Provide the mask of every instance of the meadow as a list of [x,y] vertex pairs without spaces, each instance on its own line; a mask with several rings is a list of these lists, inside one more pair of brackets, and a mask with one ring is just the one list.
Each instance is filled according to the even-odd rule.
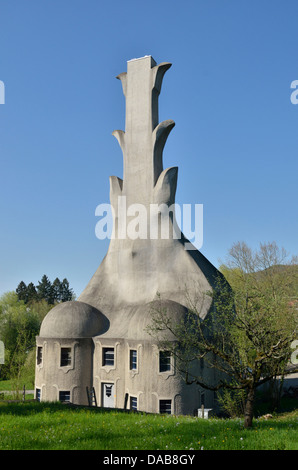
[[187,416],[159,415],[111,410],[105,410],[98,408],[77,407],[58,403],[42,403],[31,401],[12,403],[3,400],[0,404],[0,450],[181,450],[185,451],[208,450],[298,450],[298,409],[291,412],[277,415],[267,420],[263,418],[256,418],[252,429],[244,429],[242,419],[203,419]]

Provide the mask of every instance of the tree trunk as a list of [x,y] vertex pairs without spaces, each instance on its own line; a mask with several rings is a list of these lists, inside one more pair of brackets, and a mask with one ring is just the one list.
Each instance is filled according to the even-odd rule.
[[245,407],[245,413],[244,426],[245,428],[249,428],[252,427],[253,416],[254,406],[255,389],[256,388],[252,387],[250,388],[249,388],[246,402]]

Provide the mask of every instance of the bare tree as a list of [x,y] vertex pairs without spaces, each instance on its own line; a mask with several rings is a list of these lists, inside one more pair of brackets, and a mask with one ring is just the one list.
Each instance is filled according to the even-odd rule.
[[[297,318],[298,268],[297,259],[289,260],[284,250],[278,248],[275,243],[261,244],[258,251],[254,252],[244,243],[236,243],[230,250],[227,262],[221,269],[227,280],[219,277],[213,292],[205,295],[212,295],[213,304],[211,310],[204,320],[200,316],[200,305],[186,293],[188,306],[188,312],[182,322],[174,323],[171,317],[171,312],[156,308],[152,313],[152,321],[147,330],[159,342],[159,347],[169,350],[176,359],[177,368],[188,384],[195,383],[207,389],[216,391],[225,388],[233,390],[245,390],[246,394],[244,426],[248,428],[252,426],[256,388],[273,378],[297,371],[298,367],[289,367],[289,361],[292,353],[291,344],[297,337]],[[194,365],[199,359],[204,359],[210,368],[216,368],[218,377],[214,383],[208,383],[204,377],[199,375]],[[166,331],[171,331],[176,341],[168,341]]]

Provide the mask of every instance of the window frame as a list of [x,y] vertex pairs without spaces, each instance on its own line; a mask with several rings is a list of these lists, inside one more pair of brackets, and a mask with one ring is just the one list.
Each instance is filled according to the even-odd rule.
[[35,397],[36,401],[40,402],[41,400],[41,388],[37,387],[35,390]]
[[160,350],[159,353],[159,373],[167,373],[172,372],[172,356],[169,350]]
[[[61,346],[60,349],[60,367],[72,367],[73,355],[72,347],[66,346]],[[67,349],[67,354],[66,352]]]
[[[159,402],[159,413],[162,414],[172,414],[172,400],[170,399],[160,399]],[[163,412],[162,409],[162,408],[164,408]]]
[[130,410],[137,411],[138,409],[138,398],[135,396],[130,396]]
[[[115,347],[102,347],[102,366],[105,367],[115,367]],[[111,358],[108,358],[106,355],[110,353],[113,352],[112,362],[111,363]]]
[[130,371],[134,371],[134,372],[138,370],[138,353],[137,349],[130,349],[129,352],[129,367]]
[[[71,403],[71,394],[70,390],[59,390],[59,401],[62,403]],[[66,394],[64,395],[69,396],[69,399],[62,399],[62,394]]]
[[43,347],[41,346],[37,346],[36,359],[36,364],[39,366],[41,366],[43,362]]

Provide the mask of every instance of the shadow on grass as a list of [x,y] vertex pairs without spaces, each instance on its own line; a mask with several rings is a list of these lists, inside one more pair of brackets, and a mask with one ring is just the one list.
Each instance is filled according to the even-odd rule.
[[92,407],[81,405],[77,405],[69,403],[53,402],[39,402],[33,399],[34,400],[27,400],[23,401],[19,400],[6,400],[0,401],[0,414],[9,414],[23,416],[40,413],[47,412],[51,413],[60,412],[61,410],[65,411],[67,409],[73,411],[89,410],[94,413],[100,413],[98,414],[107,413],[113,413],[136,414],[146,415],[151,413],[140,412],[122,409],[112,408],[105,408],[92,406]]

